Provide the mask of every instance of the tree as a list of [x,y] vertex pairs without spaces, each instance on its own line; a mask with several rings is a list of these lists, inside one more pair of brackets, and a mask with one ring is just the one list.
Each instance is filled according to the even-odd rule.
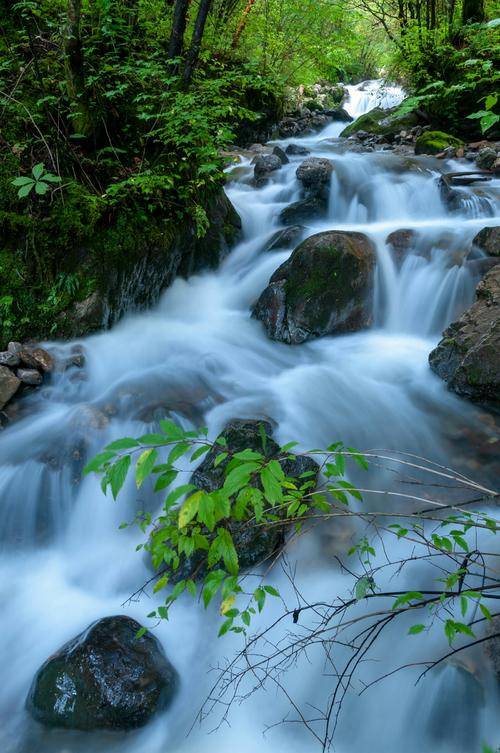
[[64,38],[64,47],[67,91],[73,111],[73,119],[72,123],[74,132],[86,136],[92,135],[93,127],[85,86],[84,59],[80,29],[81,23],[81,0],[68,0],[67,11],[67,20]]
[[182,78],[182,82],[185,89],[189,88],[192,78],[199,56],[203,36],[208,15],[212,5],[212,0],[200,0],[198,12],[195,21],[189,50],[187,54]]

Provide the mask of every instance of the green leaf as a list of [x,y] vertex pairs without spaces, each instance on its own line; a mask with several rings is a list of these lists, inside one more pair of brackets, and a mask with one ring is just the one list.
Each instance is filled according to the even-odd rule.
[[423,624],[415,624],[409,628],[408,633],[410,635],[415,635],[420,633],[425,629],[425,625]]
[[62,179],[58,176],[55,175],[51,173],[46,173],[43,177],[43,181],[53,183],[58,183],[62,182]]
[[178,526],[180,529],[185,527],[195,516],[198,512],[200,501],[205,493],[199,490],[185,500],[180,509],[178,519]]
[[108,473],[109,480],[113,497],[115,500],[124,483],[131,463],[131,459],[130,455],[125,455],[112,465]]
[[143,435],[139,439],[139,443],[142,445],[164,445],[171,444],[171,439],[162,434],[158,433],[151,433]]
[[139,490],[146,478],[151,472],[158,456],[158,451],[155,449],[148,449],[141,454],[136,464],[136,471],[135,473],[136,485]]
[[136,632],[135,637],[137,639],[139,639],[145,635],[147,631],[147,628],[143,627],[142,627]]
[[215,468],[219,466],[228,456],[228,452],[220,452],[216,457],[213,463],[213,467]]
[[357,582],[355,588],[355,596],[358,601],[364,599],[366,596],[367,592],[371,585],[371,581],[369,577],[363,575]]
[[31,177],[25,176],[20,176],[18,177],[12,181],[12,185],[16,186],[21,186],[28,185],[33,186],[35,182]]
[[19,198],[23,198],[29,195],[29,194],[35,185],[34,181],[31,183],[26,185],[20,188],[18,192],[18,196]]
[[126,437],[115,441],[109,444],[104,448],[107,450],[113,450],[115,451],[127,449],[131,449],[139,446],[139,443],[135,438]]
[[211,445],[204,445],[200,447],[191,455],[190,462],[194,462],[200,457],[210,450],[211,449]]
[[272,473],[268,466],[260,471],[260,478],[264,492],[264,495],[267,501],[273,506],[283,501],[283,494],[281,486]]
[[164,575],[158,579],[153,588],[153,593],[156,593],[163,589],[167,585],[169,580],[169,576],[166,574]]
[[393,610],[405,605],[412,601],[420,601],[423,597],[422,593],[418,592],[409,592],[399,596],[395,601],[392,606]]
[[483,604],[479,604],[479,607],[482,613],[486,618],[487,620],[492,621],[492,616],[490,612],[487,607]]
[[264,589],[259,587],[255,590],[253,595],[258,607],[258,611],[262,613],[263,607],[264,609],[266,595]]
[[43,181],[39,181],[35,183],[35,192],[40,195],[45,195],[49,190],[49,186],[45,183]]
[[39,163],[33,167],[32,170],[32,174],[36,181],[38,181],[42,175],[44,171],[44,165],[43,163]]
[[84,468],[82,474],[87,475],[92,472],[97,472],[101,470],[103,465],[117,455],[111,451],[106,451],[97,455],[88,462]]
[[237,575],[239,571],[238,557],[231,534],[226,528],[219,528],[217,532],[217,537],[220,543],[220,551],[225,565],[229,573],[233,575]]
[[264,589],[268,594],[279,598],[280,596],[279,591],[273,587],[269,585],[265,585],[267,586],[264,586]]
[[249,483],[251,473],[252,473],[259,469],[260,465],[254,462],[239,465],[229,472],[224,482],[224,490],[227,495],[231,496]]

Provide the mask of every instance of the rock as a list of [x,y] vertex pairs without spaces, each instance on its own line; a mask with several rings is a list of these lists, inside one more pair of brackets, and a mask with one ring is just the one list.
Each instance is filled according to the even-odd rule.
[[[415,154],[425,154],[436,155],[443,152],[449,157],[454,155],[457,149],[463,147],[463,142],[459,139],[440,131],[428,131],[423,132],[416,140],[415,147]],[[449,148],[450,152],[446,153]]]
[[390,233],[385,240],[386,245],[391,246],[395,258],[400,264],[409,250],[414,244],[416,237],[416,232],[412,229],[400,229]]
[[42,348],[38,347],[31,350],[31,356],[35,362],[38,369],[45,373],[53,372],[54,366],[54,360],[50,353],[46,350]]
[[308,149],[300,145],[294,144],[292,143],[287,146],[285,152],[289,155],[306,155],[310,153]]
[[28,711],[38,721],[46,725],[83,730],[107,729],[124,730],[144,726],[155,713],[169,707],[178,685],[178,675],[164,653],[160,643],[150,632],[137,639],[136,634],[141,626],[134,620],[125,616],[113,616],[96,621],[78,636],[67,643],[47,660],[38,671],[31,686],[26,703]]
[[295,225],[290,227],[277,231],[270,240],[265,250],[268,251],[272,251],[285,249],[296,246],[301,239],[305,228],[300,225]]
[[[269,459],[277,457],[280,448],[273,438],[273,429],[270,423],[262,420],[235,419],[226,425],[220,436],[226,438],[226,447],[214,445],[192,476],[190,482],[200,489],[210,492],[220,489],[224,482],[226,468],[230,457],[222,461],[218,466],[214,468],[214,460],[223,452],[237,453],[249,448],[259,452]],[[230,528],[238,555],[240,568],[244,570],[259,565],[277,552],[284,543],[289,523],[284,522],[282,526],[272,526],[268,528],[257,525],[253,526],[232,522]],[[291,459],[281,462],[285,475],[295,478],[306,472],[311,472],[316,481],[320,468],[313,458],[303,455],[298,455]],[[196,567],[202,562],[200,557],[197,563],[193,558],[181,568],[180,577],[185,577],[197,570],[196,574],[199,578],[202,574]],[[263,434],[265,439],[265,447],[263,441]]]
[[327,207],[327,203],[325,199],[317,196],[309,196],[311,197],[294,202],[282,210],[279,216],[280,222],[285,225],[295,225],[313,219],[323,217],[326,213]]
[[491,168],[490,168],[495,175],[499,175],[500,173],[500,156],[498,157],[497,157],[494,163]]
[[43,380],[42,374],[35,369],[31,369],[21,368],[16,371],[17,376],[21,381],[22,383],[33,386],[37,386],[41,384]]
[[361,233],[337,231],[328,231],[311,236],[298,246],[287,261],[278,268],[271,278],[268,286],[260,296],[253,310],[253,316],[263,322],[269,338],[291,344],[300,343],[312,338],[335,333],[355,331],[369,325],[371,320],[371,301],[375,260],[375,250],[369,239]]
[[21,382],[19,378],[8,368],[4,365],[0,365],[0,411],[4,407],[15,394],[20,386]]
[[500,406],[500,309],[500,266],[498,265],[489,271],[477,287],[476,294],[477,300],[459,319],[448,327],[443,334],[443,338],[429,356],[429,362],[433,371],[446,381],[450,389],[460,395],[476,401]]
[[495,149],[487,147],[480,150],[478,155],[476,159],[476,163],[479,168],[484,169],[490,170],[494,165],[496,161],[497,157],[497,153]]
[[8,351],[9,351],[13,353],[17,353],[21,350],[23,349],[23,345],[19,342],[14,341],[8,343]]
[[341,137],[348,137],[353,135],[360,131],[365,131],[371,134],[383,136],[389,141],[393,141],[398,134],[403,130],[409,130],[425,122],[422,113],[417,110],[401,113],[402,105],[397,106],[389,109],[375,108],[359,117],[345,128],[341,133]]
[[272,154],[270,155],[261,155],[256,158],[254,164],[254,176],[256,181],[260,183],[268,177],[271,172],[281,169],[282,165],[282,161],[277,155]]
[[486,628],[486,636],[490,637],[485,643],[485,652],[490,662],[497,679],[498,684],[500,685],[500,617],[496,614]]
[[331,161],[325,158],[309,157],[297,168],[296,175],[297,179],[301,182],[307,192],[314,195],[319,193],[323,190],[325,186],[329,186],[331,180],[331,176],[333,172],[333,165]]
[[285,152],[281,147],[277,146],[275,146],[273,150],[272,154],[278,157],[280,160],[282,164],[288,164],[289,160]]
[[493,227],[484,227],[474,238],[472,243],[490,256],[500,256],[500,226],[495,226]]
[[282,119],[278,125],[278,132],[281,137],[286,138],[292,137],[300,133],[302,129],[295,118],[287,117]]
[[20,359],[18,355],[14,352],[6,350],[6,351],[0,352],[0,365],[6,366],[12,368],[18,366],[20,363]]
[[349,122],[353,121],[353,117],[343,108],[341,106],[340,108],[336,108],[326,111],[325,114],[331,117],[335,120],[345,122]]

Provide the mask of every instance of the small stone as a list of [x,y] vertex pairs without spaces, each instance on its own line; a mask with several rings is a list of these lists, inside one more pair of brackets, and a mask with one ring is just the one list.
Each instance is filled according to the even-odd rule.
[[12,368],[17,366],[20,364],[20,360],[16,353],[9,351],[0,352],[0,365],[6,366]]
[[18,369],[16,373],[18,378],[20,379],[22,383],[33,386],[37,386],[41,384],[43,380],[42,375],[35,369],[22,369]]
[[480,150],[476,161],[478,166],[482,169],[488,170],[492,168],[495,163],[497,158],[497,154],[495,149],[488,147]]
[[8,368],[6,366],[0,365],[0,411],[16,393],[21,383],[18,377]]
[[54,360],[50,353],[42,348],[38,347],[31,350],[31,356],[36,365],[36,369],[37,368],[46,373],[53,371],[54,367]]
[[269,173],[276,171],[282,167],[282,161],[276,155],[272,154],[273,155],[263,155],[256,157],[254,165],[254,177],[259,182],[268,177]]

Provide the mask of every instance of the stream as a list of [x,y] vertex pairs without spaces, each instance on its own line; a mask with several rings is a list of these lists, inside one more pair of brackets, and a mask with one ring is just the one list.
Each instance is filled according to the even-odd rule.
[[[146,434],[166,414],[186,427],[206,425],[212,438],[233,418],[268,418],[275,422],[278,442],[299,441],[302,448],[324,447],[338,439],[359,448],[401,449],[462,469],[480,483],[493,484],[498,474],[498,451],[493,450],[497,429],[492,415],[453,395],[429,368],[427,359],[445,327],[473,302],[478,268],[465,262],[474,235],[487,224],[500,224],[500,179],[478,188],[464,188],[463,212],[449,213],[437,188],[440,173],[469,170],[466,162],[382,151],[353,153],[338,136],[346,123],[332,122],[320,133],[278,142],[284,148],[291,140],[334,162],[328,218],[307,225],[305,237],[332,228],[366,232],[378,249],[372,329],[291,346],[269,340],[249,311],[275,270],[294,250],[266,251],[266,244],[278,228],[278,213],[301,195],[295,172],[303,157],[293,157],[260,188],[254,188],[249,158],[229,170],[227,192],[243,221],[243,238],[216,271],[176,280],[151,311],[130,314],[109,330],[74,343],[49,343],[62,359],[81,344],[85,354],[85,369],[60,372],[28,399],[29,414],[0,433],[0,600],[4,610],[0,638],[0,753],[257,753],[313,753],[319,746],[300,724],[277,724],[289,713],[288,701],[274,689],[253,694],[217,729],[217,715],[187,732],[214,679],[209,670],[239,649],[240,636],[217,637],[218,615],[182,598],[169,620],[155,631],[182,680],[174,706],[142,729],[127,733],[85,733],[41,728],[24,710],[24,700],[35,672],[50,654],[96,619],[124,612],[144,624],[155,597],[127,603],[128,597],[151,576],[142,555],[133,551],[142,538],[136,529],[119,530],[119,525],[152,504],[150,492],[127,485],[116,503],[102,495],[97,477],[80,478],[82,463],[114,438]],[[345,705],[333,747],[339,753],[480,753],[482,744],[498,745],[499,692],[478,650],[469,669],[450,663],[415,686],[413,674],[398,673],[360,696],[353,691]],[[352,532],[325,531],[305,539],[291,551],[300,585],[313,598],[352,592],[352,578],[339,570],[333,555],[350,547]],[[417,660],[447,647],[440,630],[423,637],[388,631],[373,659],[380,667]],[[284,681],[299,704],[320,705],[329,690],[320,655],[313,654],[289,670]],[[373,83],[349,87],[348,111],[355,117],[379,104],[387,108],[403,99],[401,90]],[[385,240],[392,230],[415,229],[415,242],[399,266]],[[281,613],[277,599],[263,612],[261,625]],[[277,572],[272,579],[285,595],[288,581]],[[375,486],[387,479],[382,471],[368,482]]]

